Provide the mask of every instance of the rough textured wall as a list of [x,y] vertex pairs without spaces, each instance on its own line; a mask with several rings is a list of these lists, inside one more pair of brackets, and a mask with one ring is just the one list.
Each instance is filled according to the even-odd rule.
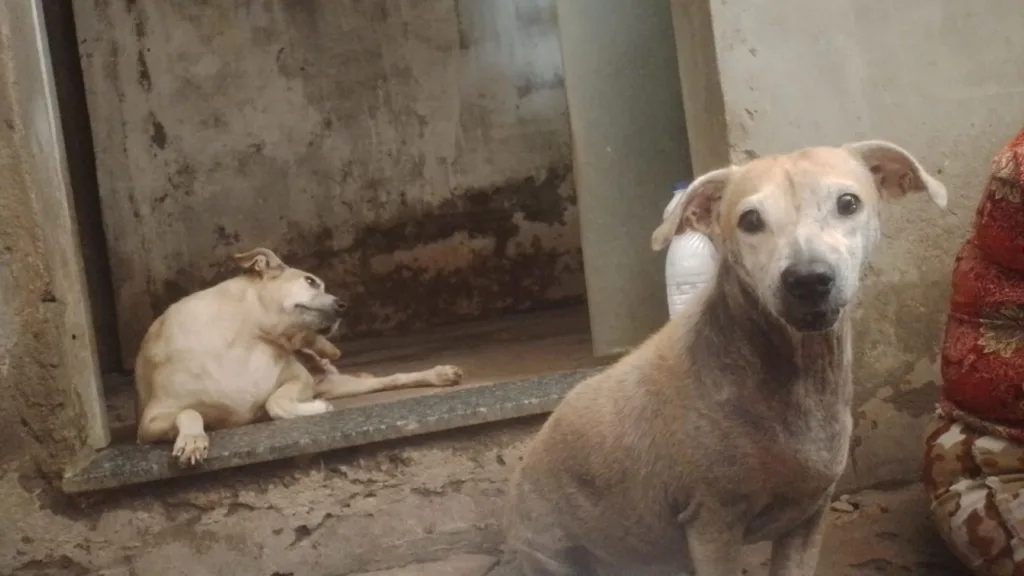
[[363,334],[581,300],[583,285],[564,89],[554,8],[552,0],[251,0],[231,2],[190,2],[74,0],[124,356],[129,365],[146,325],[170,302],[225,275],[229,254],[258,243],[275,249],[290,262],[322,275],[331,287],[350,295],[349,330]]
[[47,193],[59,198],[64,191],[53,183],[54,153],[40,74],[42,70],[34,50],[12,50],[12,45],[34,45],[31,3],[0,4],[0,216],[0,373],[0,461],[30,454],[43,473],[56,476],[87,442],[86,407],[73,388],[74,378],[86,377],[87,368],[77,361],[90,352],[81,348],[90,340],[78,314],[69,312],[69,303],[67,276],[74,273],[56,253],[59,244],[51,237],[67,232],[57,214],[51,211],[55,203],[40,196]]
[[[923,421],[933,410],[939,376],[937,363],[949,293],[949,276],[955,255],[969,228],[993,153],[1020,128],[1024,106],[1024,66],[1020,66],[1024,13],[1016,0],[996,0],[983,5],[952,1],[914,0],[897,4],[881,0],[797,1],[781,9],[776,3],[708,0],[713,34],[684,34],[679,56],[690,70],[719,72],[722,106],[712,106],[725,116],[690,122],[692,148],[699,142],[720,143],[724,135],[732,161],[817,144],[836,144],[856,139],[883,138],[902,144],[949,187],[950,206],[945,214],[920,197],[887,207],[883,216],[883,240],[868,272],[856,318],[856,430],[846,486],[917,478]],[[701,12],[684,0],[675,0],[677,27],[700,26]],[[716,87],[696,82],[697,76],[684,83],[684,98],[714,100]],[[704,171],[730,159],[695,155],[695,170]]]

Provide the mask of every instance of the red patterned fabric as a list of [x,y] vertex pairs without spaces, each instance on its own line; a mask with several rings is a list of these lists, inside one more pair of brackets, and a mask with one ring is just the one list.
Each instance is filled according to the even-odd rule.
[[987,432],[1024,441],[1024,130],[994,158],[986,190],[977,208],[973,233],[957,257],[952,277],[952,296],[943,349],[941,366],[944,388],[940,411],[971,426],[988,428]]
[[977,208],[974,235],[975,242],[988,261],[1016,271],[1024,271],[1024,191],[1022,176],[1024,164],[1024,130],[993,159],[990,178],[985,194]]

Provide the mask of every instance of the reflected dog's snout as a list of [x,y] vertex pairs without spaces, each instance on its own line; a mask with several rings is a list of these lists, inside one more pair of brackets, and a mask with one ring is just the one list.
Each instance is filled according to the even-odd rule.
[[835,269],[829,264],[818,260],[804,263],[790,265],[782,272],[781,279],[783,289],[788,296],[802,304],[820,304],[829,298],[835,286],[836,280]]

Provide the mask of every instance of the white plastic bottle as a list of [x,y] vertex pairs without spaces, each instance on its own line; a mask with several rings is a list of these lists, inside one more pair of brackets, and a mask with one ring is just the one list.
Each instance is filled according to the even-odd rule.
[[[717,251],[710,239],[700,232],[688,230],[683,233],[674,236],[667,251],[665,273],[668,304],[670,318],[674,318],[689,304],[694,294],[705,285],[713,280],[717,271]],[[674,196],[665,209],[663,217],[667,217],[669,213],[684,197],[688,184],[683,183],[676,186]]]

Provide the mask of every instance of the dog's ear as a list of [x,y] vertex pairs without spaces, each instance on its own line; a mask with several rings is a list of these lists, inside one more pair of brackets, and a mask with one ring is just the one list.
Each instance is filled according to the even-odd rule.
[[715,220],[724,190],[735,170],[734,165],[707,173],[694,181],[667,206],[663,216],[663,221],[655,230],[652,236],[652,250],[657,251],[663,250],[670,243],[673,236],[691,229],[712,237],[716,227]]
[[842,148],[851,154],[868,168],[872,174],[881,197],[886,200],[900,199],[910,193],[926,192],[933,202],[940,207],[945,208],[947,203],[947,191],[945,186],[929,174],[907,151],[896,145],[886,141],[872,140],[846,144]]
[[265,248],[259,247],[243,253],[234,255],[234,258],[239,267],[248,272],[253,272],[264,278],[279,275],[286,267],[281,259],[274,252]]

